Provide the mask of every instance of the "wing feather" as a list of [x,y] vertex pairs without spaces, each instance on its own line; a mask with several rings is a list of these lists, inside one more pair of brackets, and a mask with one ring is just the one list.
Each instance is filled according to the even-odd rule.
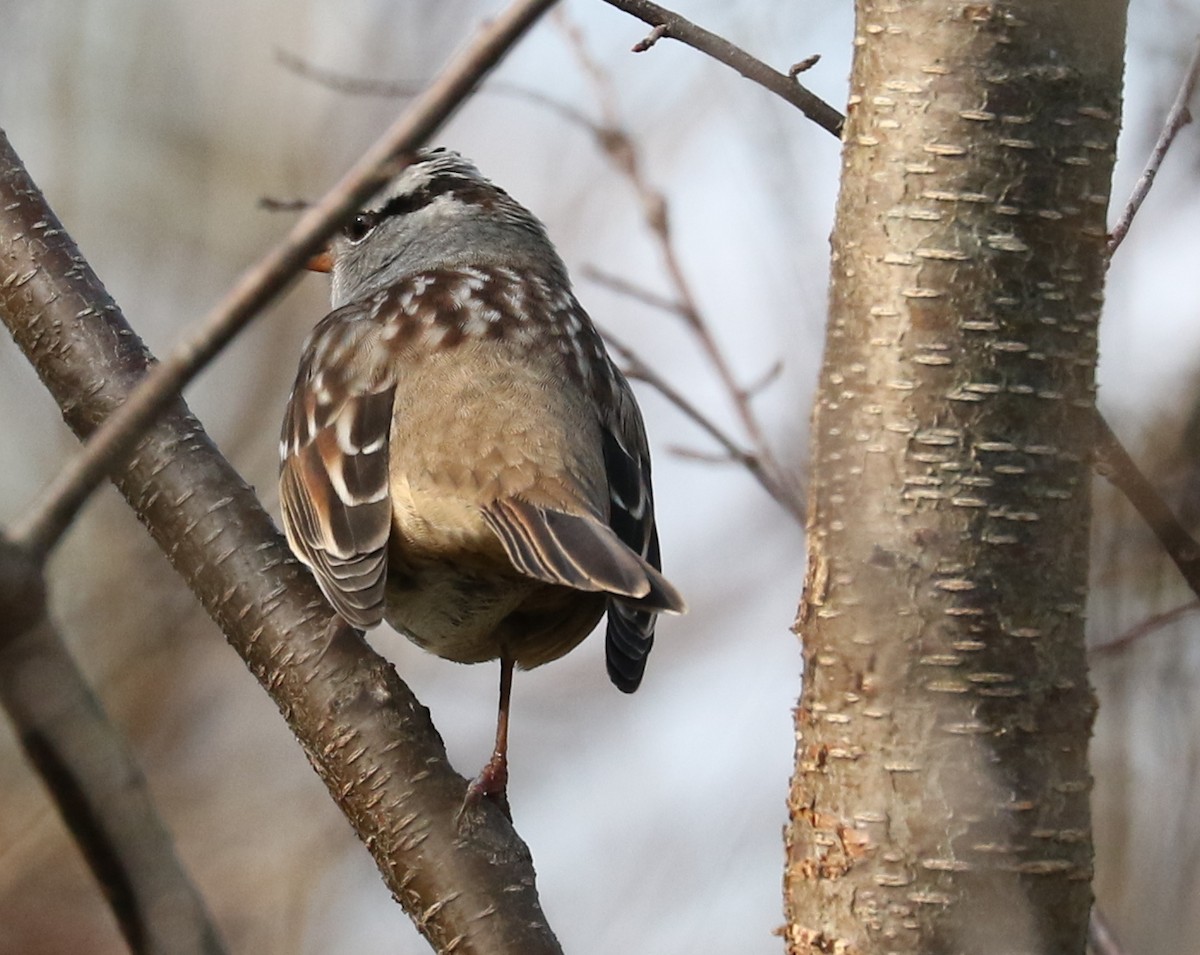
[[648,656],[652,650],[657,613],[683,613],[686,608],[683,598],[661,573],[661,561],[653,504],[649,450],[641,415],[627,381],[610,361],[613,389],[610,400],[601,404],[611,412],[602,419],[603,453],[610,495],[609,523],[616,537],[653,571],[646,576],[651,590],[639,600],[633,601],[615,596],[609,601],[606,637],[606,662],[611,681],[623,692],[632,692],[640,686]]
[[533,505],[523,500],[509,498],[495,501],[481,508],[484,518],[500,539],[511,562],[522,573],[543,581],[586,591],[609,593],[640,602],[651,600],[657,584],[652,578],[661,576],[621,542],[612,529],[596,518]]
[[368,305],[351,305],[333,312],[317,326],[307,345],[285,417],[281,446],[280,492],[285,533],[297,557],[311,568],[324,594],[341,616],[356,627],[371,628],[382,621],[392,514],[388,491],[388,448],[395,383],[382,358],[387,354],[374,339],[381,329],[374,309]]

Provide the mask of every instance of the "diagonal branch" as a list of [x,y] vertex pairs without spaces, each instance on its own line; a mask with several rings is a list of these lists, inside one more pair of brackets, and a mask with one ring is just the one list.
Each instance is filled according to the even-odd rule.
[[[605,330],[603,336],[606,342],[621,359],[624,373],[629,377],[652,387],[703,430],[725,450],[727,457],[720,460],[728,460],[743,466],[777,502],[787,510],[799,523],[804,524],[803,500],[792,488],[778,484],[779,478],[760,458],[756,453],[743,448],[694,404],[642,359],[627,345]],[[713,460],[695,452],[683,452],[687,456],[697,460]]]
[[1113,930],[1101,911],[1097,906],[1093,906],[1088,928],[1088,948],[1095,955],[1125,955],[1126,950],[1122,947]]
[[[118,468],[114,480],[162,548],[279,707],[338,804],[371,851],[390,887],[428,939],[441,951],[553,955],[561,951],[539,908],[529,850],[490,803],[455,821],[466,783],[448,764],[440,738],[420,704],[387,663],[352,634],[330,641],[330,613],[309,575],[296,563],[251,491],[216,451],[175,392],[276,292],[343,215],[371,193],[396,152],[419,146],[552,0],[522,0],[490,25],[387,138],[375,147],[320,207],[304,217],[285,244],[238,284],[198,336],[158,370],[31,181],[0,132],[0,315],[81,438],[103,429],[105,440],[91,449],[38,516],[24,523],[17,551],[38,568],[88,491],[108,469]],[[137,440],[137,453],[120,462]]]
[[1149,617],[1117,637],[1089,648],[1089,656],[1096,658],[1120,654],[1147,636],[1183,618],[1200,610],[1200,601],[1192,600],[1187,603]]
[[63,468],[31,513],[14,530],[13,539],[43,557],[53,548],[95,488],[132,449],[142,431],[198,373],[258,312],[285,290],[306,261],[325,243],[336,227],[377,190],[381,182],[394,174],[406,155],[420,146],[446,121],[524,32],[553,4],[555,0],[516,0],[505,12],[487,24],[462,51],[457,54],[415,102],[326,195],[301,216],[286,239],[239,279],[224,300],[207,315],[197,332],[151,372],[118,411],[114,411],[69,466]]
[[1148,195],[1163,161],[1180,130],[1193,119],[1188,105],[1194,93],[1200,74],[1200,44],[1198,44],[1176,97],[1168,113],[1161,132],[1145,168],[1136,185],[1119,220],[1111,232],[1108,243],[1108,252],[1110,257],[1121,244],[1127,234],[1138,211]]
[[[332,616],[309,573],[297,563],[254,494],[219,453],[178,397],[153,424],[113,479],[152,536],[274,700],[339,807],[373,855],[389,887],[424,934],[438,949],[505,955],[555,955],[561,951],[540,910],[529,851],[499,811],[486,802],[460,826],[454,822],[467,782],[449,766],[443,745],[424,708],[388,664],[357,637],[330,641],[326,631]],[[62,410],[67,424],[84,438],[126,400],[154,362],[0,135],[0,316]]]
[[652,26],[654,30],[646,40],[634,47],[634,52],[643,52],[664,36],[675,39],[704,53],[732,68],[743,76],[775,93],[799,109],[810,119],[835,136],[840,137],[844,119],[841,113],[801,85],[794,77],[774,69],[723,38],[648,0],[604,0],[611,5]]
[[1141,471],[1103,417],[1098,412],[1095,416],[1095,470],[1121,491],[1135,508],[1159,541],[1194,593],[1200,596],[1200,546],[1178,520],[1169,506]]

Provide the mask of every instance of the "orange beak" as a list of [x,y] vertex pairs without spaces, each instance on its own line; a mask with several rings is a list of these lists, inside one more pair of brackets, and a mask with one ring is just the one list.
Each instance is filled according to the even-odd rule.
[[332,271],[333,266],[332,257],[328,249],[325,249],[310,258],[306,264],[306,269],[314,271],[328,273]]

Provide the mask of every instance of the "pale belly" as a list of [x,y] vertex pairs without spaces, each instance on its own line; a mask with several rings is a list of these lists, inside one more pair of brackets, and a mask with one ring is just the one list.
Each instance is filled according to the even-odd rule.
[[464,346],[456,351],[429,356],[407,368],[397,386],[391,435],[390,496],[394,512],[384,619],[420,646],[446,659],[470,664],[507,656],[525,669],[561,657],[589,634],[604,612],[606,596],[544,583],[518,573],[479,510],[482,504],[510,496],[569,511],[607,506],[607,492],[596,476],[604,474],[598,423],[581,395],[547,372],[478,347]]
[[572,590],[524,578],[511,571],[507,574],[473,572],[438,562],[400,573],[389,572],[384,616],[389,624],[422,648],[448,660],[463,663],[478,663],[506,656],[525,670],[561,657],[580,643],[596,626],[606,607],[605,595]]

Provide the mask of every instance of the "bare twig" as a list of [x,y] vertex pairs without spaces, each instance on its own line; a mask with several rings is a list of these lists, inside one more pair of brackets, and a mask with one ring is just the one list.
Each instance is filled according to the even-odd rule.
[[1095,470],[1121,490],[1155,535],[1194,593],[1200,597],[1200,547],[1178,520],[1167,503],[1142,473],[1103,417],[1098,412],[1095,416]]
[[688,319],[687,307],[674,300],[657,294],[623,277],[612,274],[593,265],[585,265],[580,271],[586,278],[621,295],[680,318]]
[[795,78],[801,73],[806,72],[811,69],[821,60],[821,54],[813,54],[795,63],[789,68],[788,73],[789,77]]
[[[277,60],[283,67],[301,77],[341,94],[351,96],[369,96],[385,98],[410,98],[426,87],[424,83],[365,78],[318,67],[301,57],[282,51],[276,51]],[[501,81],[490,81],[477,92],[526,100],[550,110],[568,121],[586,128],[594,128],[594,124],[581,112],[568,103],[535,89]]]
[[631,348],[604,330],[603,335],[607,344],[620,357],[626,376],[643,382],[656,390],[687,417],[691,419],[727,452],[728,459],[745,467],[767,492],[797,520],[803,524],[804,518],[803,497],[792,486],[781,484],[778,475],[764,465],[763,461],[753,452],[746,450],[641,358]]
[[92,491],[132,448],[148,424],[226,343],[292,281],[307,259],[320,248],[341,222],[377,190],[381,182],[394,173],[406,155],[424,143],[456,109],[518,38],[553,4],[554,0],[516,0],[506,11],[480,29],[471,42],[456,55],[411,107],[359,160],[326,196],[303,214],[284,241],[240,278],[228,295],[202,322],[199,331],[150,373],[125,404],[101,426],[77,457],[61,470],[38,503],[14,531],[12,538],[43,557],[54,547]]
[[635,53],[647,49],[662,36],[673,38],[706,54],[732,68],[743,76],[777,94],[799,109],[810,119],[835,136],[840,137],[844,118],[840,112],[798,83],[795,78],[772,68],[721,37],[648,0],[605,0],[611,5],[639,19],[655,28],[651,35],[633,48]]
[[667,27],[661,24],[654,27],[652,31],[642,40],[637,43],[631,48],[631,52],[638,53],[645,52],[652,48],[660,39],[667,35]]
[[1146,198],[1166,155],[1180,130],[1193,119],[1188,105],[1193,95],[1200,73],[1200,44],[1198,44],[1176,97],[1169,111],[1161,132],[1145,168],[1134,189],[1119,220],[1111,232],[1108,243],[1108,252],[1110,257],[1123,241],[1128,232],[1134,218]]
[[772,364],[767,370],[760,375],[758,379],[745,386],[744,392],[747,398],[751,399],[767,389],[778,380],[782,374],[784,367],[784,362],[780,359]]
[[41,566],[18,547],[0,540],[0,700],[28,760],[44,782],[97,881],[101,884],[122,933],[133,952],[187,955],[221,955],[225,950],[201,897],[176,856],[170,835],[152,803],[147,784],[126,742],[101,709],[47,614]]
[[258,200],[258,206],[267,212],[280,212],[293,213],[302,212],[310,207],[311,203],[307,200],[301,199],[281,199],[265,195]]
[[305,58],[277,47],[273,53],[278,64],[288,71],[302,78],[313,82],[332,91],[351,96],[369,96],[385,98],[400,98],[417,96],[427,85],[420,82],[408,82],[392,80],[383,80],[352,76],[338,71],[320,68]]
[[[657,243],[674,293],[674,299],[665,299],[623,280],[599,273],[609,286],[680,317],[696,339],[730,399],[747,434],[752,450],[740,452],[739,459],[753,461],[755,475],[772,496],[792,514],[804,518],[803,491],[778,461],[752,407],[751,398],[754,390],[740,384],[698,305],[677,254],[670,225],[666,198],[643,174],[636,145],[620,125],[609,78],[592,57],[579,30],[560,15],[557,20],[564,30],[584,70],[593,82],[602,115],[601,124],[586,124],[593,132],[602,151],[629,182],[641,204],[645,220]],[[694,418],[695,409],[670,398],[685,413]]]
[[734,458],[728,454],[723,454],[680,445],[668,445],[667,450],[672,454],[681,458],[708,464],[742,464],[740,460]]
[[1200,610],[1200,601],[1192,601],[1188,603],[1164,612],[1153,615],[1112,640],[1091,647],[1088,653],[1094,658],[1114,655],[1124,651],[1145,637],[1164,627]]

